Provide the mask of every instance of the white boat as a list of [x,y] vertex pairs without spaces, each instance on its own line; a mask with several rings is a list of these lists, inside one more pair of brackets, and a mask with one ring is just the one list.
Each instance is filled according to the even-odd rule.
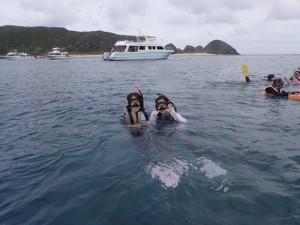
[[34,57],[24,52],[19,52],[16,50],[13,51],[8,53],[4,56],[1,56],[2,59],[12,60],[25,59],[34,59]]
[[59,60],[72,58],[70,57],[68,52],[62,52],[60,48],[58,47],[54,47],[56,48],[53,48],[51,52],[48,53],[47,57],[51,60]]
[[122,41],[117,41],[111,51],[105,52],[103,55],[103,59],[107,61],[114,61],[135,60],[148,60],[167,59],[171,53],[175,51],[166,49],[156,41],[156,37],[141,35],[136,36],[137,41],[130,41],[126,40]]

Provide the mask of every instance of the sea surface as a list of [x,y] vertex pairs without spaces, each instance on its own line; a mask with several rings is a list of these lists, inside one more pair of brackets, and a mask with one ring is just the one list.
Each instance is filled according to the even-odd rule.
[[[76,58],[64,61],[53,61],[42,59],[10,61],[0,60],[0,225],[167,225],[171,224],[186,225],[287,225],[300,224],[300,102],[263,96],[263,91],[268,84],[265,77],[270,73],[289,77],[300,64],[300,55],[244,55],[240,56],[171,56],[168,60],[150,61],[107,62],[99,58]],[[143,93],[147,112],[151,113],[157,93],[165,94],[174,102],[180,114],[189,121],[185,124],[151,125],[138,128],[129,128],[119,123],[118,119],[127,103],[126,96],[136,90],[136,85],[140,86]],[[242,63],[249,66],[251,82],[246,84],[241,68]],[[300,91],[300,86],[285,86],[286,91]]]

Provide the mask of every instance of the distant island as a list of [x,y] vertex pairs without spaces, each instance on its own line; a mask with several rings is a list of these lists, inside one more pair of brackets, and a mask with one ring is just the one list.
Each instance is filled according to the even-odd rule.
[[182,50],[171,44],[166,45],[166,48],[170,48],[174,50],[175,53],[200,53],[215,54],[234,55],[239,55],[239,53],[233,47],[226,43],[220,40],[213,40],[204,47],[204,48],[200,45],[196,47],[189,45],[188,45]]
[[[72,54],[102,54],[113,46],[114,46],[115,42],[121,40],[136,40],[136,36],[122,35],[101,31],[82,32],[70,31],[64,28],[52,27],[30,27],[12,26],[9,25],[5,26],[0,26],[0,55],[3,55],[14,49],[21,51],[23,51],[35,56],[45,55],[54,47],[59,47],[64,49]],[[188,45],[182,50],[178,48],[171,43],[165,46],[166,48],[174,50],[174,53],[202,53],[215,54],[236,55],[240,55],[233,47],[220,40],[214,40],[204,47],[204,48],[200,45],[196,47]]]

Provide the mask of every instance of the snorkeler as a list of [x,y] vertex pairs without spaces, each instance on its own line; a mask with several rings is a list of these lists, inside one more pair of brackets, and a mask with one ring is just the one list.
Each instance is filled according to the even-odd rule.
[[125,107],[124,112],[120,117],[120,122],[124,123],[127,125],[132,125],[136,124],[141,125],[147,121],[148,121],[148,115],[146,111],[145,112],[143,96],[138,86],[137,88],[140,93],[134,92],[135,93],[130,93],[127,97],[128,105]]
[[291,76],[290,81],[292,81],[293,83],[293,80],[295,84],[296,84],[300,83],[300,71],[295,71],[293,75]]
[[265,89],[265,93],[269,95],[277,96],[288,97],[289,94],[295,94],[300,92],[288,92],[284,91],[282,87],[283,87],[284,81],[283,83],[282,79],[278,78],[273,81],[273,84]]
[[269,82],[274,81],[276,78],[274,74],[268,74],[267,79]]
[[186,119],[182,117],[178,112],[177,114],[177,110],[173,102],[172,103],[168,97],[164,95],[158,94],[159,96],[155,101],[155,110],[151,113],[150,117],[150,121],[154,123],[162,121],[176,121],[186,123],[187,121]]

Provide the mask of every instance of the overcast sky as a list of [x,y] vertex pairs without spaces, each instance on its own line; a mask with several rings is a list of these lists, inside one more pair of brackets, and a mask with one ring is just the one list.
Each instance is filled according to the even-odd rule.
[[224,41],[232,46],[241,54],[300,54],[300,0],[104,0],[11,0],[7,1],[1,0],[0,15],[0,26],[7,25],[30,26],[62,27],[76,31],[105,31],[118,34],[135,35],[140,31],[145,34],[157,37],[159,42],[164,45],[170,43],[182,49],[187,45],[200,46],[204,47],[211,41],[217,39]]

